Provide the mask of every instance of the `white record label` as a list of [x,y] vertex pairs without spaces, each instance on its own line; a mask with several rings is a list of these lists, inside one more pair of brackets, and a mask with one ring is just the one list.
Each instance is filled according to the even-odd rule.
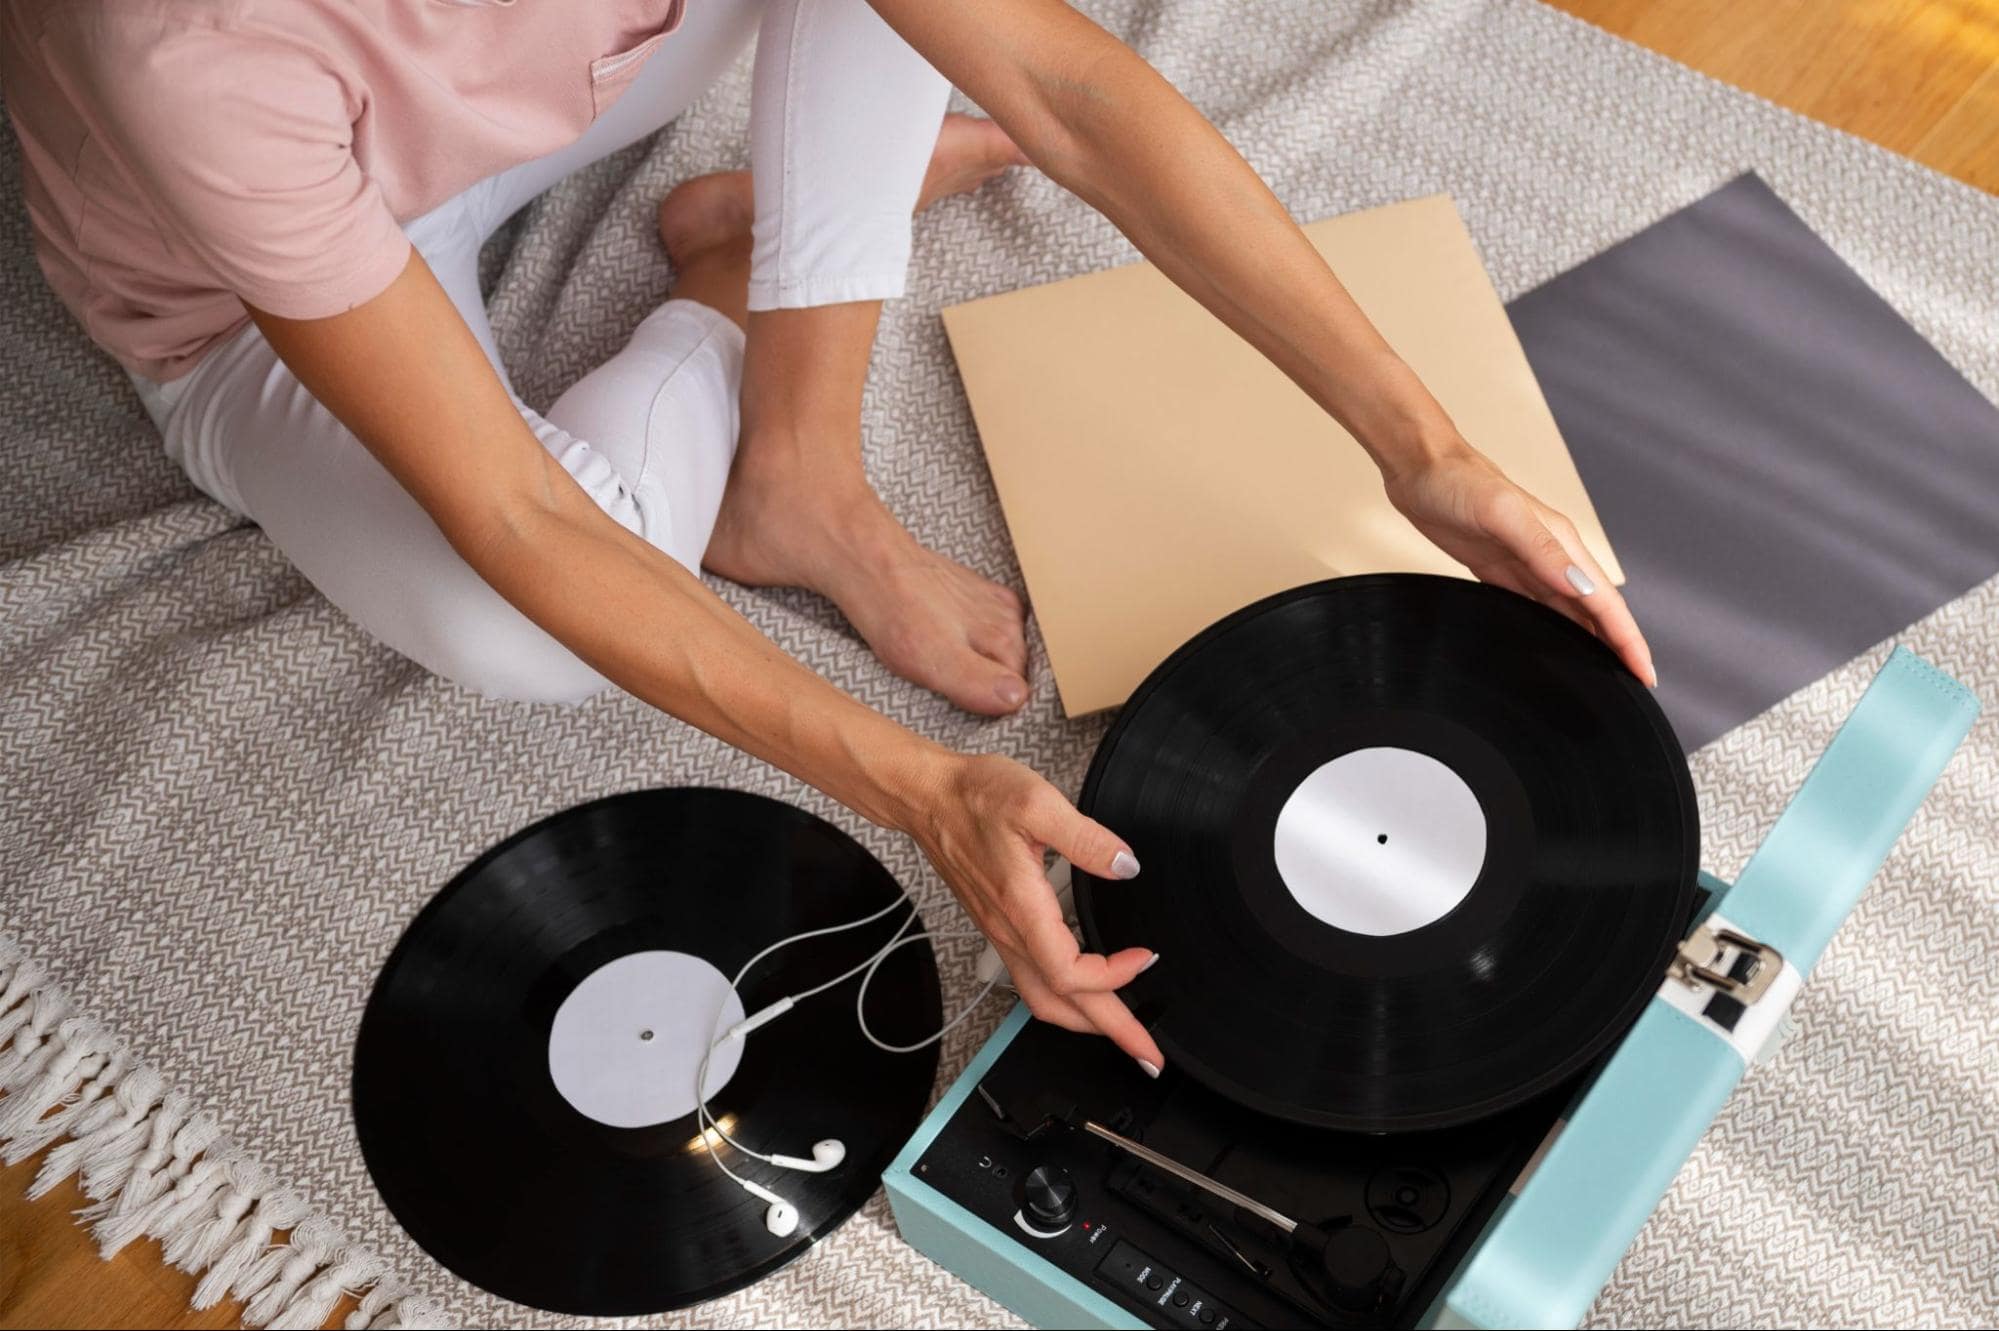
[[[572,1107],[589,1118],[613,1127],[636,1128],[671,1121],[693,1112],[697,1100],[694,1085],[702,1053],[719,1032],[744,1019],[744,1008],[723,974],[707,961],[689,954],[664,950],[632,953],[604,964],[577,984],[558,1009],[549,1034],[548,1063],[554,1086]],[[726,1085],[740,1061],[744,1041],[732,1040],[715,1049],[709,1061],[706,1091],[711,1097]]]
[[1303,909],[1326,924],[1358,934],[1385,936],[1411,931],[1444,917],[1464,899],[1476,881],[1485,860],[1487,833],[1485,815],[1473,791],[1454,770],[1429,755],[1396,747],[1373,747],[1350,751],[1316,768],[1286,799],[1275,822],[1275,863],[1285,886]]

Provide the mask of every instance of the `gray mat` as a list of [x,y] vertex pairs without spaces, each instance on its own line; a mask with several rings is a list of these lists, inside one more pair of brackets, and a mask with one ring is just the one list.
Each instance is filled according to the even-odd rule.
[[[352,1039],[372,976],[420,904],[478,851],[537,817],[615,789],[676,782],[729,784],[796,800],[854,832],[946,922],[946,893],[911,848],[759,765],[625,698],[569,709],[492,705],[425,677],[354,630],[253,530],[198,496],[165,461],[128,388],[49,298],[28,256],[11,137],[0,134],[0,921],[77,1001],[214,1110],[229,1133],[413,1287],[475,1325],[563,1324],[465,1287],[416,1249],[379,1204],[355,1149],[345,1093]],[[1329,4],[1316,0],[1089,0],[1086,7],[1161,66],[1247,154],[1297,215],[1322,216],[1441,190],[1455,197],[1504,297],[1527,290],[1753,167],[1983,392],[1999,394],[1999,201],[1717,84],[1526,0]],[[1999,707],[1989,711],[1797,1003],[1798,1034],[1779,1060],[1750,1074],[1590,1314],[1594,1325],[1989,1325],[1999,1318],[1999,826]],[[910,296],[889,306],[866,399],[867,462],[886,498],[924,540],[1009,583],[1018,579],[936,311],[943,305],[1132,259],[1108,224],[1047,181],[1024,174],[933,210],[918,229]],[[495,328],[525,397],[540,406],[618,344],[668,288],[651,212],[673,181],[744,161],[747,80],[739,73],[656,139],[557,189],[527,212],[495,270]],[[752,1289],[657,1324],[1006,1326],[1014,1319],[898,1242],[880,1196],[807,1258]],[[1073,791],[1102,724],[1062,720],[1037,646],[1037,693],[1020,717],[983,724],[891,678],[816,599],[717,587],[762,629],[846,688],[940,741],[1017,755]],[[1694,755],[1708,867],[1733,875],[1880,659],[1878,647]],[[1908,643],[1999,700],[1999,582],[1990,582],[1914,627]],[[953,1074],[999,1016],[996,1004],[945,1042],[944,1071]],[[970,991],[972,947],[945,947],[947,1003]],[[494,1167],[533,1169],[536,1143]]]
[[1627,574],[1626,597],[1657,655],[1661,701],[1690,753],[1999,572],[1999,411],[1761,181],[1750,173],[1511,302],[1509,313]]

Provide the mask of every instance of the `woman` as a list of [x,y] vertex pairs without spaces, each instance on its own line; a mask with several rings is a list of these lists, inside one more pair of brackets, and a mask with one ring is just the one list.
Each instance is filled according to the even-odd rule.
[[[1025,160],[1101,209],[1158,266],[1290,375],[1368,449],[1400,511],[1479,577],[1536,598],[1595,628],[1642,679],[1654,679],[1646,647],[1618,596],[1569,523],[1509,482],[1467,442],[1365,319],[1265,186],[1210,125],[1132,51],[1056,0],[690,0],[514,0],[13,0],[0,19],[0,80],[23,147],[38,253],[51,282],[88,331],[128,368],[171,454],[205,492],[259,524],[307,577],[372,634],[438,673],[504,698],[577,700],[613,683],[813,784],[866,817],[913,835],[1001,955],[1040,1018],[1108,1035],[1156,1076],[1163,1056],[1114,992],[1154,959],[1144,948],[1080,955],[1039,872],[1044,846],[1099,875],[1136,876],[1131,849],[1013,761],[948,752],[883,718],[782,653],[702,586],[699,565],[744,583],[809,586],[831,597],[892,669],[978,713],[1010,713],[1027,698],[1022,608],[1011,593],[920,547],[875,498],[860,469],[860,398],[880,301],[901,292],[913,210]],[[689,181],[663,203],[659,223],[678,286],[621,350],[538,416],[512,397],[476,287],[477,247],[512,212],[565,174],[658,128],[702,92],[760,27],[752,107],[752,171]],[[943,115],[949,80],[989,110],[993,123]]]

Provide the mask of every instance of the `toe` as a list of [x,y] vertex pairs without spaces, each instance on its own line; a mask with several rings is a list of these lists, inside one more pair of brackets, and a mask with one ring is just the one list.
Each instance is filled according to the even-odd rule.
[[969,633],[969,640],[974,650],[982,656],[1007,668],[1023,678],[1027,670],[1027,652],[1023,628],[1018,620],[1002,620],[980,624]]
[[944,677],[930,682],[931,686],[968,711],[987,716],[1004,716],[1018,711],[1027,699],[1028,689],[1021,675],[986,656],[966,649],[953,657],[943,673]]
[[940,694],[958,706],[980,715],[997,716],[1016,712],[1027,698],[1025,679],[1010,667],[973,649],[964,630],[948,623],[909,617],[902,620],[879,637],[869,639],[882,660],[895,674]]

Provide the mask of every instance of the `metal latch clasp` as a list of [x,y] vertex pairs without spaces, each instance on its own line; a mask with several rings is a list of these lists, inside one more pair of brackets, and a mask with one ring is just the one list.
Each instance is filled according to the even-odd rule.
[[[1785,964],[1779,950],[1727,928],[1712,928],[1704,921],[1682,942],[1668,968],[1667,975],[1694,989],[1707,984],[1746,1005],[1755,1003],[1768,990]],[[1745,977],[1738,979],[1732,972],[1738,960],[1746,955],[1754,958]]]

